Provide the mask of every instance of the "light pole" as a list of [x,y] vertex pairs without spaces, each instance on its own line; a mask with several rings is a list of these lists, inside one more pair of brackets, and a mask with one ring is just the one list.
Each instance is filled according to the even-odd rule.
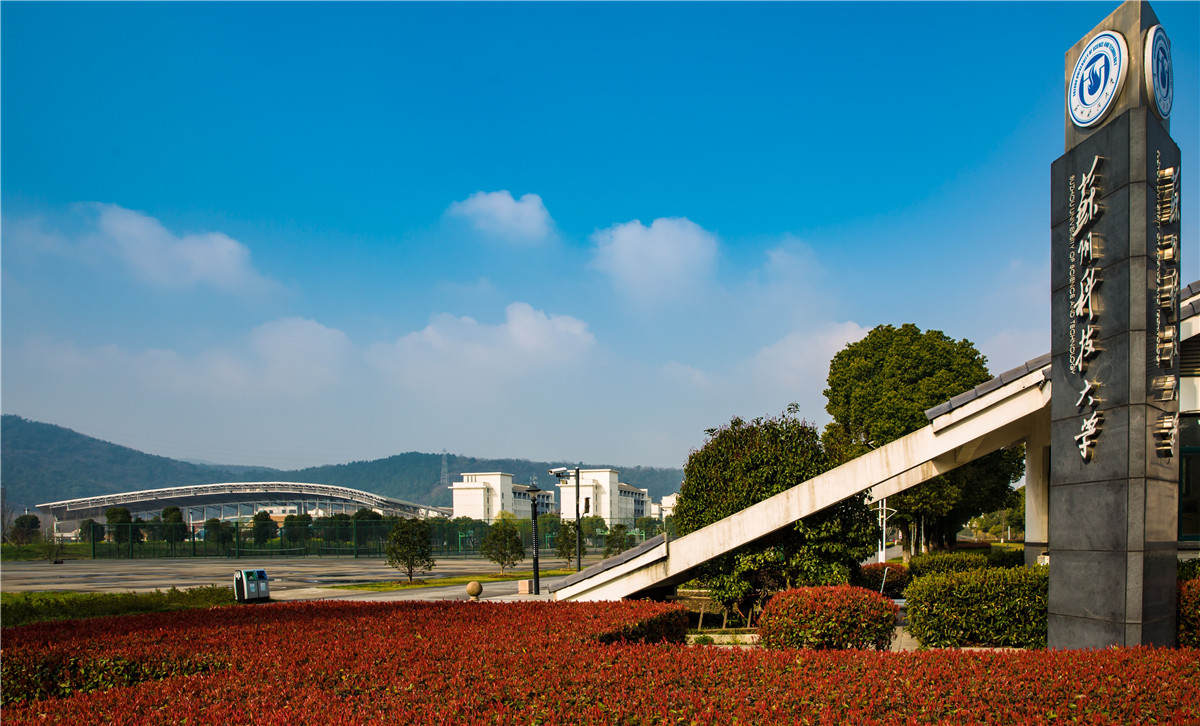
[[538,510],[537,493],[544,491],[537,486],[536,477],[532,478],[527,492],[530,497],[532,518],[533,562],[533,595],[540,595],[538,540]]
[[878,560],[880,564],[886,562],[886,544],[887,540],[886,535],[887,521],[890,514],[894,514],[896,510],[886,506],[886,498],[879,500],[878,506],[878,514],[879,524],[881,531],[880,547],[878,553]]

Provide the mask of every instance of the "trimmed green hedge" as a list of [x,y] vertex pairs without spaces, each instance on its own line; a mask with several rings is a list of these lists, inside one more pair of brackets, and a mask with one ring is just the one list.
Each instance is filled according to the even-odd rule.
[[953,553],[937,553],[917,555],[913,556],[909,563],[909,573],[914,580],[933,573],[948,572],[958,572],[988,568],[988,556],[981,553],[955,552]]
[[1187,560],[1179,560],[1177,566],[1177,580],[1182,581],[1200,578],[1200,558]]
[[987,555],[988,567],[999,568],[1024,567],[1025,563],[1025,554],[1023,548],[994,547],[988,551]]
[[925,647],[967,647],[972,646],[1046,648],[1048,612],[1048,566],[1029,568],[996,568],[937,573],[914,579],[905,592],[907,602],[908,630]]
[[886,597],[894,599],[902,598],[904,589],[910,583],[910,574],[907,566],[901,563],[872,563],[862,566],[856,578],[856,584],[870,591],[878,593],[882,590],[882,594]]
[[769,601],[759,619],[760,644],[768,648],[846,649],[850,648],[886,650],[894,636],[899,607],[887,598],[859,587],[842,585],[799,588],[780,592]]

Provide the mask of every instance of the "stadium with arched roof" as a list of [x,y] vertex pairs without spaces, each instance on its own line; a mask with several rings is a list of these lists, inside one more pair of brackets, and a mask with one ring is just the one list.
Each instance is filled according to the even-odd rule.
[[37,504],[37,509],[54,517],[56,523],[77,522],[87,519],[102,521],[109,507],[125,507],[135,516],[157,514],[164,508],[175,506],[183,510],[185,522],[198,522],[214,516],[220,519],[237,519],[267,508],[295,507],[298,513],[352,513],[361,508],[368,508],[388,517],[426,518],[450,515],[449,509],[413,503],[359,490],[334,485],[288,482],[233,482],[182,486],[126,492]]

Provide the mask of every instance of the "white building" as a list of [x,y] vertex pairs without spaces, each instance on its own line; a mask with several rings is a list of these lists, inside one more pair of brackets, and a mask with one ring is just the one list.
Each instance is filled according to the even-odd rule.
[[664,520],[668,517],[672,516],[677,502],[678,493],[666,495],[661,499],[661,515]]
[[[620,522],[632,528],[636,519],[653,515],[648,491],[619,481],[619,472],[611,469],[590,469],[580,471],[580,517],[601,516],[609,527]],[[562,503],[561,516],[565,519],[574,520],[576,483],[574,479],[574,470],[570,470],[570,475],[559,480],[560,499]]]
[[[488,473],[462,473],[462,480],[454,483],[451,487],[453,499],[453,517],[467,517],[488,522],[495,520],[501,511],[510,512],[519,519],[531,518],[532,508],[528,485],[513,484],[512,474],[498,472]],[[556,511],[554,490],[544,490],[537,493],[539,514]]]

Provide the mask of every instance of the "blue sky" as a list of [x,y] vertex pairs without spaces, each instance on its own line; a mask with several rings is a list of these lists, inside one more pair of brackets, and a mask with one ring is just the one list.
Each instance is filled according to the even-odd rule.
[[[1049,166],[1063,151],[1063,58],[1067,49],[1116,7],[1116,3],[473,4],[13,3],[0,4],[0,212],[2,216],[2,411],[54,423],[156,454],[226,463],[296,467],[419,452],[680,467],[707,429],[739,416],[774,415],[795,400],[810,421],[827,422],[822,392],[830,356],[877,324],[910,322],[975,342],[997,373],[1049,350]],[[1198,163],[1199,5],[1159,2],[1153,6],[1172,41],[1177,82],[1171,132],[1184,153],[1184,278],[1200,279],[1196,186],[1187,182]]]

